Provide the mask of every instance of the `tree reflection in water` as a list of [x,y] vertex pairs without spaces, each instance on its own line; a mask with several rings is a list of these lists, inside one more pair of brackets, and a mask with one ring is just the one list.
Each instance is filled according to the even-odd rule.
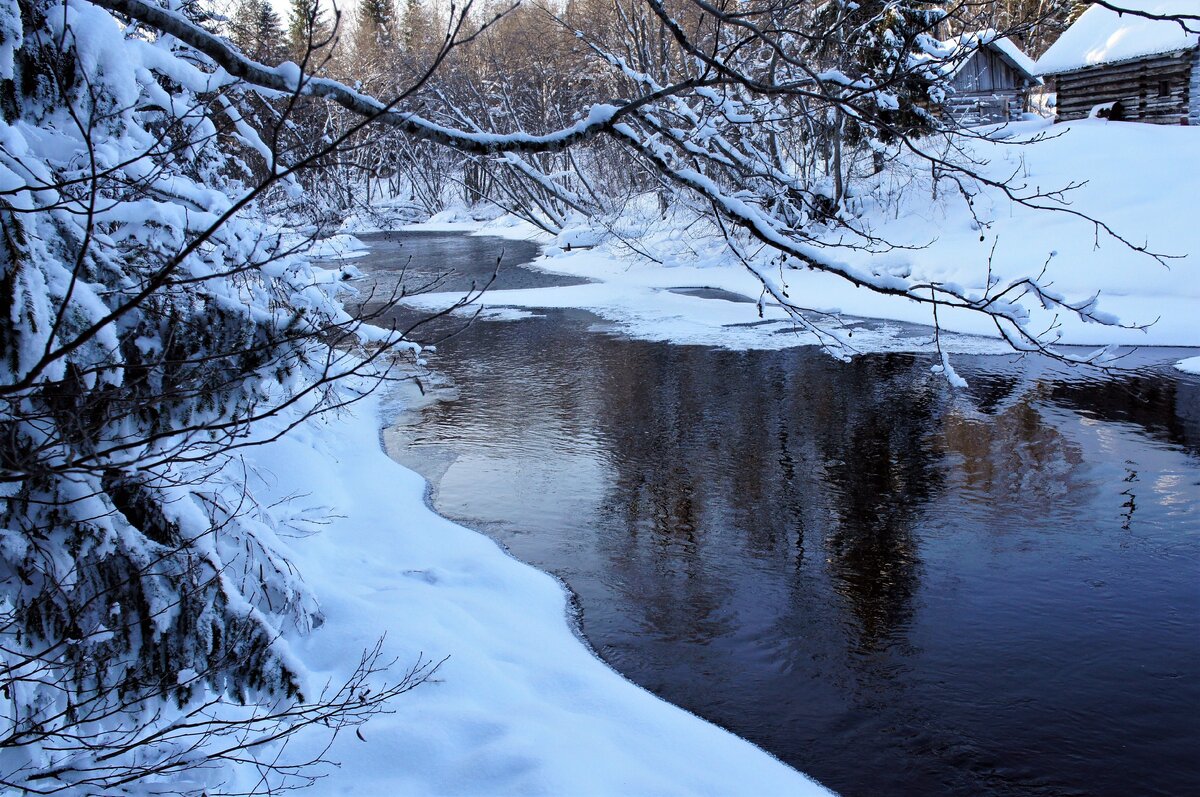
[[434,477],[437,509],[491,533],[523,559],[562,575],[581,599],[584,633],[603,656],[638,683],[747,737],[847,795],[925,793],[947,795],[1177,793],[1196,778],[1194,708],[1200,705],[1199,595],[1192,566],[1200,552],[1199,424],[1196,384],[1165,373],[1092,383],[995,358],[959,358],[971,388],[953,392],[929,371],[929,359],[910,355],[868,355],[845,365],[813,351],[735,352],[641,342],[586,331],[590,317],[554,312],[549,319],[478,326],[446,345],[435,359],[461,396],[425,409],[421,422],[398,432],[397,457]]

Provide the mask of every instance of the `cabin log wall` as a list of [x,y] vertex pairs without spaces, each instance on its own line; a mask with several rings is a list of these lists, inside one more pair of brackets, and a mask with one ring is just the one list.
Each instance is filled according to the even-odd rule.
[[1190,83],[1189,88],[1189,124],[1195,126],[1200,126],[1200,46],[1193,53],[1192,63],[1193,63]]
[[1197,54],[1200,50],[1191,50],[1114,64],[1108,64],[1056,75],[1058,119],[1064,121],[1085,118],[1096,105],[1120,102],[1126,120],[1165,124],[1185,124],[1200,115],[1192,98],[1197,95],[1193,88],[1198,78]]

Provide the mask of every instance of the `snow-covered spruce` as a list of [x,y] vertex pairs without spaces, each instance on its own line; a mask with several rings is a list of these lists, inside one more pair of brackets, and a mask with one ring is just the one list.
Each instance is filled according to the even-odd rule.
[[[32,793],[96,793],[151,778],[172,778],[172,791],[211,791],[224,775],[210,761],[253,759],[259,744],[305,724],[355,721],[375,710],[386,689],[363,701],[355,686],[376,667],[370,655],[341,692],[306,689],[303,671],[281,636],[317,623],[317,604],[292,567],[280,539],[289,523],[282,509],[261,505],[249,491],[239,453],[255,423],[302,398],[310,415],[354,398],[336,385],[339,376],[368,367],[353,345],[370,333],[339,307],[337,275],[308,266],[278,234],[265,233],[255,208],[266,183],[250,180],[249,161],[274,157],[237,110],[242,98],[233,79],[172,38],[124,25],[91,3],[1,0],[0,13],[0,352],[0,784]],[[268,758],[260,788],[302,771]]]

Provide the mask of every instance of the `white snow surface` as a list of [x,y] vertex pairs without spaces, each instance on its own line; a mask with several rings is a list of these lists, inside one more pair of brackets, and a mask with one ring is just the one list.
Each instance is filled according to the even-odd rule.
[[[351,731],[340,736],[325,757],[341,764],[309,792],[315,794],[394,795],[540,794],[571,795],[829,795],[824,788],[745,741],[659,699],[622,678],[591,653],[569,627],[565,589],[555,579],[510,557],[487,537],[437,516],[426,504],[424,479],[387,458],[380,448],[381,400],[373,396],[339,416],[309,422],[266,447],[249,449],[256,488],[273,498],[301,495],[294,503],[328,522],[318,534],[291,541],[293,560],[320,600],[326,622],[307,637],[290,641],[294,650],[310,669],[313,685],[344,682],[364,649],[386,634],[386,655],[397,657],[397,676],[420,655],[437,660],[449,656],[433,680],[398,698],[387,713],[362,726],[360,739]],[[304,732],[285,751],[295,758],[320,753],[325,734]]]
[[1185,373],[1200,375],[1200,356],[1196,356],[1179,361],[1174,365],[1177,369]]
[[356,258],[368,254],[367,246],[355,236],[343,233],[316,241],[305,253],[308,257],[319,260],[346,259]]
[[[973,199],[973,212],[948,180],[941,183],[938,200],[917,179],[900,195],[868,198],[860,222],[872,233],[901,247],[885,253],[828,250],[862,274],[909,275],[982,293],[990,277],[1003,283],[1046,271],[1041,283],[1076,301],[1099,294],[1098,307],[1127,326],[1105,326],[1028,303],[1034,329],[1051,329],[1062,346],[1200,346],[1200,226],[1194,222],[1194,198],[1200,190],[1200,129],[1089,120],[1056,125],[1044,121],[1010,124],[996,132],[1006,140],[966,142],[969,150],[987,163],[982,170],[1000,180],[1014,175],[1019,193],[1047,192],[1080,182],[1062,198],[1038,200],[1050,210],[1024,207],[995,190],[983,188]],[[588,309],[613,322],[619,331],[641,338],[737,348],[778,348],[819,343],[813,334],[799,330],[780,308],[766,303],[761,324],[756,304],[761,294],[760,282],[724,249],[719,235],[703,236],[701,224],[683,225],[673,216],[659,223],[654,209],[639,219],[622,221],[621,237],[660,257],[663,265],[634,256],[614,236],[592,249],[566,251],[561,241],[586,238],[573,228],[549,243],[535,267],[596,281],[588,285],[488,292],[482,302],[488,307]],[[933,351],[931,307],[854,286],[833,274],[786,268],[780,273],[792,300],[801,306],[842,313],[842,317],[823,320],[859,351]],[[987,315],[940,308],[942,329],[961,334],[943,337],[943,347],[952,352],[1008,352]],[[535,229],[502,219],[490,224],[457,224],[454,229],[537,238]],[[449,293],[413,297],[410,303],[429,309],[443,309],[459,297]],[[737,296],[724,298],[681,294],[679,288],[714,288]],[[1088,217],[1105,222],[1132,247],[1099,230]],[[1130,172],[1121,154],[1139,151],[1136,175]],[[1162,262],[1134,248],[1143,246],[1167,256]],[[863,319],[879,319],[900,324],[863,324]]]
[[[1037,60],[1035,74],[1046,75],[1068,72],[1092,66],[1197,47],[1200,35],[1195,32],[1198,23],[1189,23],[1190,32],[1176,22],[1150,19],[1132,14],[1119,14],[1104,7],[1093,5]],[[1175,14],[1200,14],[1200,3],[1196,0],[1119,0],[1120,6],[1161,16]]]

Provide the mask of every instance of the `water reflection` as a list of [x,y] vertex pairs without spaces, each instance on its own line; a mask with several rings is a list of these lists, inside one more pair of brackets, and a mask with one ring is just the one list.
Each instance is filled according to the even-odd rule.
[[910,620],[921,561],[913,530],[925,505],[941,489],[940,457],[931,434],[939,385],[912,356],[901,355],[885,360],[883,366],[871,368],[861,360],[820,387],[838,397],[827,413],[815,406],[815,421],[800,428],[821,431],[819,444],[824,460],[820,481],[832,491],[835,522],[830,524],[825,541],[837,592],[845,598],[859,624],[859,646],[863,652],[871,652],[903,632]]
[[864,356],[845,366],[813,351],[736,352],[641,342],[587,331],[595,320],[581,313],[551,313],[547,319],[478,325],[443,347],[434,362],[458,393],[388,434],[394,455],[432,477],[438,510],[491,533],[524,559],[561,575],[579,596],[585,633],[601,655],[638,683],[749,738],[845,794],[1032,795],[1182,794],[1199,780],[1196,713],[1200,708],[1200,461],[1196,382],[1163,371],[1096,383],[1023,361],[959,358],[971,389],[953,392],[929,372],[929,360],[911,355]]
[[1076,410],[1086,417],[1098,420],[1133,424],[1157,439],[1184,447],[1194,455],[1200,455],[1200,380],[1187,381],[1173,376],[1128,375],[1110,379],[1058,383],[1050,390],[1048,398],[1055,403]]
[[1035,390],[992,414],[952,412],[947,414],[941,427],[945,451],[958,455],[957,474],[961,489],[972,494],[976,500],[997,504],[1010,504],[1017,495],[1021,504],[1029,503],[1046,511],[1070,514],[1076,511],[1082,487],[1072,478],[1084,464],[1083,452],[1042,412]]

